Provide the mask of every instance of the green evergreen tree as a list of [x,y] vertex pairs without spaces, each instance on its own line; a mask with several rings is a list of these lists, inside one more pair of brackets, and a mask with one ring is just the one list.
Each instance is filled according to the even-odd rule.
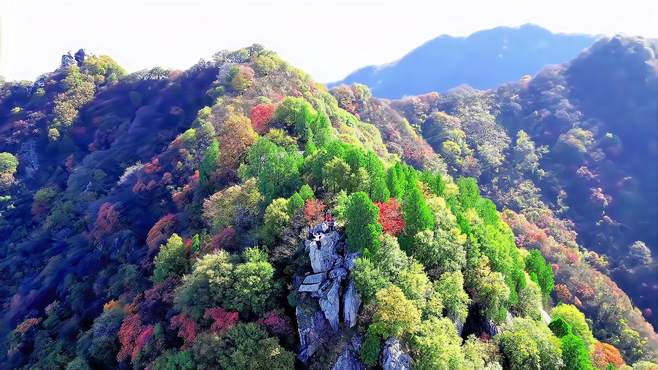
[[154,264],[155,266],[152,279],[155,283],[160,282],[174,275],[181,275],[185,273],[189,267],[189,262],[182,239],[178,235],[174,233],[161,248],[154,260]]
[[569,334],[572,334],[572,329],[571,325],[562,318],[558,317],[558,318],[552,320],[549,327],[556,337],[561,338]]
[[403,248],[407,248],[410,244],[417,233],[424,230],[433,230],[435,226],[435,218],[425,199],[423,194],[414,179],[409,184],[405,192],[403,204],[403,216],[405,223],[405,228],[400,241]]
[[547,263],[545,259],[538,250],[532,250],[525,259],[526,270],[540,287],[544,295],[549,295],[552,291],[554,287],[554,278],[551,265]]
[[562,336],[561,341],[562,357],[566,369],[573,370],[593,370],[594,368],[591,362],[588,351],[583,340],[579,337],[571,333]]
[[346,231],[348,248],[352,251],[356,251],[373,254],[376,253],[380,243],[380,238],[382,234],[382,228],[378,221],[379,208],[375,206],[366,193],[361,192],[357,192],[350,195],[346,210]]
[[376,202],[386,202],[390,197],[390,193],[386,181],[386,172],[382,161],[372,152],[368,152],[366,155],[366,169],[369,175],[370,180],[370,184],[369,194],[372,200]]
[[220,151],[219,146],[219,142],[215,139],[213,139],[208,147],[205,152],[203,160],[200,166],[199,178],[200,184],[200,188],[205,191],[209,186],[212,174],[214,174],[216,170],[217,166],[219,162]]
[[391,197],[394,197],[400,200],[403,199],[405,189],[407,182],[405,174],[404,165],[398,162],[388,170],[387,175],[387,184]]

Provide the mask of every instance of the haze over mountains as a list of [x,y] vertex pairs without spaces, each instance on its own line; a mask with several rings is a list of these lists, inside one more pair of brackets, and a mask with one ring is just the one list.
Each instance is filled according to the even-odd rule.
[[350,74],[341,81],[329,85],[334,86],[341,84],[362,83],[369,86],[375,96],[385,98],[400,98],[404,96],[421,94],[433,91],[444,92],[459,85],[466,84],[479,89],[495,88],[503,83],[517,80],[526,74],[533,75],[546,65],[563,63],[570,60],[596,40],[596,36],[586,35],[553,33],[546,29],[532,24],[527,24],[517,28],[501,27],[477,32],[467,37],[440,36],[415,49],[397,61],[387,64],[364,67]]

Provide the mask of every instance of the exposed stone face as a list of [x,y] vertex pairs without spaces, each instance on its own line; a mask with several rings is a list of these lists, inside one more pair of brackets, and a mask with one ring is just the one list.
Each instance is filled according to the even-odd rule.
[[362,302],[360,295],[357,290],[354,281],[350,280],[347,288],[344,294],[343,311],[343,321],[347,327],[354,327],[357,323],[358,310]]
[[25,172],[25,176],[28,178],[32,178],[39,168],[39,161],[38,156],[36,150],[36,144],[35,140],[30,140],[21,144],[19,149],[18,154],[20,160],[21,166]]
[[348,253],[345,258],[345,268],[346,268],[350,271],[352,271],[354,267],[356,259],[361,255],[357,252],[353,252],[355,253]]
[[320,283],[316,283],[314,284],[304,284],[300,285],[299,289],[297,290],[301,293],[313,293],[317,292],[320,288],[321,284]]
[[337,280],[342,281],[347,275],[347,270],[341,267],[339,267],[334,269],[329,272],[329,278],[333,280]]
[[339,327],[340,296],[341,285],[339,280],[330,280],[321,287],[321,295],[319,299],[319,305],[331,327],[334,332],[338,331]]
[[[342,309],[343,321],[348,328],[356,325],[358,312],[361,302],[361,298],[353,281],[349,279],[349,270],[357,256],[356,254],[346,254],[346,249],[340,234],[333,226],[323,223],[309,230],[308,238],[304,243],[308,253],[313,273],[305,276],[296,275],[293,279],[293,285],[301,295],[301,299],[296,308],[301,347],[299,357],[304,364],[314,354],[322,343],[333,336],[341,333],[340,321]],[[338,358],[333,369],[365,369],[357,356],[360,339],[355,342],[347,344],[345,349]],[[344,282],[348,282],[346,291]]]
[[86,56],[85,50],[82,48],[75,53],[74,57],[76,62],[77,62],[78,66],[82,66],[83,62],[84,63]]
[[303,280],[302,284],[314,284],[323,283],[326,279],[327,274],[325,273],[317,273],[319,274],[315,274],[307,275]]
[[464,323],[459,321],[458,319],[454,319],[453,321],[456,329],[458,333],[459,336],[462,336],[464,325]]
[[347,348],[338,358],[332,369],[333,370],[364,370],[365,367],[358,358],[355,352],[351,348]]
[[298,332],[300,340],[300,349],[299,358],[304,364],[316,352],[319,347],[328,337],[329,325],[323,313],[318,308],[316,303],[312,300],[304,300],[296,305],[296,316],[298,324]]
[[312,268],[314,273],[324,272],[328,271],[334,267],[339,257],[336,252],[339,235],[337,232],[333,231],[326,234],[320,234],[319,238],[312,240],[306,240],[305,245],[308,252]]
[[380,358],[380,364],[383,370],[408,370],[412,369],[412,360],[409,354],[405,353],[402,349],[400,342],[395,338],[389,338],[385,343]]
[[62,55],[61,60],[61,66],[64,67],[70,67],[68,66],[76,65],[76,61],[74,57],[70,53]]
[[498,332],[498,329],[495,323],[491,320],[484,320],[482,328],[483,332],[490,336],[491,337],[495,336]]

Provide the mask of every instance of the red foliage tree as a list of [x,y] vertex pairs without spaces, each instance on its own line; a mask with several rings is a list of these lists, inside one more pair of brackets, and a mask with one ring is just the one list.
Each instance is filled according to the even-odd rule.
[[254,130],[260,134],[264,134],[267,130],[267,125],[271,120],[276,109],[276,105],[272,104],[260,104],[253,107],[250,112],[250,117],[252,126]]
[[265,327],[268,331],[270,333],[279,337],[283,337],[289,335],[291,331],[290,321],[288,317],[283,314],[282,312],[274,310],[267,313],[260,319],[257,322]]
[[303,211],[305,220],[311,224],[316,224],[322,222],[324,219],[324,211],[326,206],[322,201],[315,199],[310,199],[305,202],[304,210]]
[[386,202],[382,203],[378,202],[375,203],[379,209],[379,221],[382,226],[384,232],[394,236],[397,236],[404,229],[405,225],[404,221],[398,201],[393,197]]
[[149,322],[158,320],[160,317],[165,316],[167,311],[173,304],[175,296],[175,290],[180,282],[180,278],[176,276],[173,276],[163,281],[155,284],[141,295],[136,298],[134,303],[138,308],[140,316],[146,321]]
[[182,313],[171,317],[170,321],[170,325],[172,329],[178,329],[178,337],[183,338],[183,348],[189,348],[194,343],[197,334],[196,325],[195,321],[186,315]]
[[188,183],[184,185],[182,189],[172,194],[172,200],[176,205],[178,209],[183,210],[186,204],[190,201],[195,190],[199,183],[199,170],[196,170],[193,175],[188,178]]
[[149,248],[156,248],[166,240],[174,231],[176,220],[175,215],[171,214],[167,214],[158,220],[148,232],[146,242]]
[[225,228],[217,234],[213,236],[211,243],[211,247],[212,251],[222,249],[228,250],[232,250],[236,248],[236,243],[235,236],[236,238],[236,233],[234,228],[229,226]]
[[99,240],[103,237],[116,231],[119,227],[119,213],[115,210],[113,205],[108,202],[104,202],[101,206],[99,210],[93,227],[90,233],[94,239]]
[[127,316],[124,319],[117,335],[121,347],[117,355],[117,360],[121,362],[125,360],[128,356],[132,356],[135,352],[136,347],[135,343],[137,339],[142,331],[142,324],[141,317],[137,314],[132,313]]
[[214,333],[221,335],[236,324],[237,324],[239,320],[239,316],[238,312],[227,311],[222,308],[207,308],[204,314],[204,318],[213,320],[210,330]]
[[135,340],[135,344],[132,352],[131,357],[134,362],[142,349],[148,342],[154,332],[154,326],[152,325],[142,327],[140,332]]

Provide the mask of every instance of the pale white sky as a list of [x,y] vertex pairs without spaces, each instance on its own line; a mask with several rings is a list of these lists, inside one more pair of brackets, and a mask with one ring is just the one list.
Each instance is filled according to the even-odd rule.
[[291,63],[309,72],[317,81],[326,82],[337,80],[359,67],[393,61],[424,42],[442,34],[464,36],[476,31],[501,25],[516,26],[526,23],[535,23],[556,32],[602,34],[611,35],[620,32],[648,37],[658,37],[658,0],[446,0],[227,0],[0,0],[0,74],[9,79],[33,79],[42,73],[53,70],[58,66],[61,54],[83,47],[90,53],[110,55],[129,71],[157,66],[184,69],[222,49],[235,49],[258,42],[275,51]]

